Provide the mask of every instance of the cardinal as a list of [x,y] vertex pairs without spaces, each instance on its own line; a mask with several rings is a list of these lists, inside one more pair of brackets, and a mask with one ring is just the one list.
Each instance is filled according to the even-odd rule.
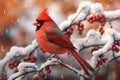
[[48,14],[47,9],[46,9],[42,11],[37,18],[35,23],[32,24],[36,26],[36,35],[35,33],[36,40],[39,46],[42,50],[51,54],[62,54],[66,53],[66,52],[71,54],[73,56],[80,66],[84,71],[87,75],[90,75],[89,71],[94,72],[94,69],[79,55],[75,50],[75,48],[72,43],[69,39],[65,37],[64,33],[59,29],[57,25],[51,18]]

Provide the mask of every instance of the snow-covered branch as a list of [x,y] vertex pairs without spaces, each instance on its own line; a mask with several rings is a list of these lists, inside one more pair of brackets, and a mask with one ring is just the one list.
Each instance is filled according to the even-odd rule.
[[120,18],[120,14],[119,16],[120,12],[120,10],[110,11],[103,11],[103,8],[101,4],[99,3],[91,3],[87,1],[83,2],[82,2],[75,13],[70,15],[69,17],[68,15],[68,19],[62,22],[59,27],[62,31],[66,31],[67,29],[73,25],[74,25],[75,22],[81,22],[85,20],[91,16],[96,15],[104,15],[107,21],[112,21]]
[[82,72],[79,70],[75,68],[70,65],[66,64],[60,60],[56,58],[52,57],[50,57],[50,59],[49,57],[45,63],[44,63],[39,67],[33,63],[28,63],[24,62],[19,64],[18,68],[18,72],[10,76],[11,77],[7,80],[14,80],[18,78],[20,79],[18,80],[22,80],[24,78],[22,77],[26,77],[23,75],[26,75],[30,73],[37,72],[39,74],[41,71],[42,73],[42,70],[49,66],[58,65],[59,64],[64,67],[72,71],[78,75],[82,77],[87,79],[88,78],[81,74]]
[[[74,30],[69,28],[75,27],[72,25],[76,25],[81,36],[83,30],[85,29],[84,26],[85,22],[83,25],[82,21],[86,21],[92,24],[92,23],[96,22],[100,23],[97,30],[92,29],[88,31],[85,37],[81,38],[77,38],[73,43],[73,44],[76,48],[78,52],[82,52],[81,51],[86,49],[87,48],[98,48],[94,50],[90,53],[91,57],[88,63],[95,69],[95,73],[99,70],[97,69],[101,69],[101,66],[105,65],[114,60],[120,57],[120,51],[119,53],[120,47],[120,33],[118,32],[114,29],[109,27],[109,28],[104,26],[107,22],[115,20],[120,18],[120,10],[110,11],[104,11],[102,5],[99,3],[94,3],[86,2],[86,1],[81,3],[76,12],[67,17],[69,18],[68,19],[62,22],[59,27],[64,33],[70,37],[73,31]],[[14,80],[16,79],[23,80],[23,78],[25,78],[27,74],[32,73],[36,74],[36,75],[40,74],[42,76],[40,77],[45,77],[44,71],[43,71],[46,67],[51,66],[57,65],[59,64],[64,67],[72,71],[84,79],[87,78],[91,78],[91,80],[94,76],[94,72],[90,77],[83,75],[85,74],[84,71],[76,69],[70,65],[66,64],[61,60],[58,59],[54,57],[49,57],[46,62],[45,62],[38,66],[38,64],[35,64],[36,58],[37,57],[32,58],[32,56],[35,51],[38,47],[36,40],[34,40],[31,44],[26,47],[19,47],[15,46],[11,47],[10,51],[7,53],[4,59],[0,61],[0,76],[4,75],[6,73],[9,78],[9,80]],[[10,73],[6,71],[12,70],[14,71],[10,74],[7,73]],[[47,68],[48,72],[51,72],[49,68]],[[14,64],[13,63],[9,63],[10,61],[14,61]],[[15,73],[13,72],[17,70],[19,71]],[[14,65],[15,67],[17,68],[13,69]],[[35,78],[37,78],[36,76]],[[16,62],[17,61],[19,62]]]
[[[35,40],[32,43],[33,43],[24,48],[24,47],[17,47],[17,46],[14,46],[10,49],[10,51],[6,54],[5,58],[3,60],[0,61],[0,63],[1,65],[0,65],[0,74],[3,74],[5,72],[7,73],[7,71],[10,71],[6,69],[9,69],[10,67],[9,67],[9,63],[11,60],[15,59],[15,60],[18,60],[19,58],[23,58],[24,56],[26,56],[26,55],[32,55],[34,51],[35,52],[36,48],[38,48],[38,46]],[[8,73],[9,73],[9,72]]]

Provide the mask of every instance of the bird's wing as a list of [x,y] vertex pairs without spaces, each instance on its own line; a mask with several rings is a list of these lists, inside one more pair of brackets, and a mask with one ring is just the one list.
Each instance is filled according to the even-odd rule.
[[67,48],[73,48],[71,49],[75,48],[69,39],[65,37],[65,36],[62,31],[58,28],[57,27],[55,28],[46,29],[45,32],[47,35],[48,40],[52,43],[59,45],[63,47],[67,47],[65,48],[69,47]]

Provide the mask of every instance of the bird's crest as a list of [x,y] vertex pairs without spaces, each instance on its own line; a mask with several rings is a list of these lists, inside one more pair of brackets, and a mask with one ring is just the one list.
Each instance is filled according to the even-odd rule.
[[46,7],[39,15],[37,18],[37,20],[51,20],[51,19],[48,14],[47,9]]

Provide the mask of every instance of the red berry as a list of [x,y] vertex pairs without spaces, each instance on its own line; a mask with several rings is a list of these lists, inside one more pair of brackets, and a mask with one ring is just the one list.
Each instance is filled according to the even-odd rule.
[[113,42],[115,43],[111,45],[113,46],[109,49],[113,51],[119,52],[119,49],[115,46],[118,45],[118,42]]
[[103,64],[101,60],[98,60],[97,67],[98,67]]
[[20,61],[18,60],[14,62],[14,67],[17,67],[19,65]]
[[98,15],[94,17],[97,19],[95,20],[99,21],[100,20],[100,16]]
[[10,62],[9,65],[10,69],[13,69],[14,67],[14,62]]
[[102,17],[99,21],[100,23],[104,22],[104,19]]
[[31,63],[32,63],[32,60],[29,60],[26,62]]
[[105,57],[101,59],[103,60],[101,61],[105,62],[107,62],[105,61],[109,59]]
[[80,25],[80,22],[76,22],[75,25]]
[[70,29],[67,29],[64,33],[65,36],[69,39],[70,39],[70,37],[73,32],[73,28],[68,28]]
[[101,22],[101,25],[104,26],[105,24],[105,22]]
[[92,19],[93,22],[97,20],[96,19],[94,16]]
[[45,78],[46,75],[42,72],[40,73],[40,77]]
[[45,70],[49,73],[51,73],[51,71],[49,67],[47,66],[46,65]]
[[14,67],[17,67],[18,65],[15,61],[14,63]]
[[67,35],[67,32],[65,30],[64,35]]
[[98,64],[102,65],[103,64],[101,60],[100,61],[99,59]]
[[35,56],[33,56],[31,60],[32,63],[33,61],[33,63],[37,61],[37,57]]
[[67,29],[67,32],[70,33],[70,29]]
[[70,36],[73,32],[73,28],[70,28],[68,29],[69,31]]
[[79,27],[80,25],[80,27],[84,27],[84,24],[80,23]]
[[114,50],[117,52],[119,52],[119,50],[116,46]]
[[72,31],[69,29],[63,33],[66,35],[70,35],[74,32]]
[[46,65],[45,70],[49,70],[50,69],[48,65],[47,67]]
[[14,67],[14,65],[12,65],[11,64],[10,69],[13,69]]
[[109,49],[113,51],[113,47],[109,47],[111,48]]
[[69,29],[72,31],[75,29],[71,28]]
[[88,22],[93,23],[93,20],[91,19],[89,19]]
[[113,46],[109,49],[113,51],[115,50],[115,46]]
[[104,30],[102,26],[99,30],[99,31],[101,34],[101,36],[104,32]]
[[93,20],[93,16],[92,15],[89,19],[89,20]]
[[70,39],[70,35],[65,35],[66,38]]
[[39,80],[38,76],[34,76],[33,79],[35,80]]
[[112,44],[112,48],[111,46],[110,50],[114,51],[115,45],[116,44]]
[[48,73],[52,73],[51,72],[50,68],[49,70],[47,70]]
[[117,41],[115,41],[114,44],[118,46],[119,46],[119,42]]
[[82,27],[78,27],[79,32],[80,31],[83,31],[83,28]]
[[24,58],[23,56],[23,60],[28,62],[30,59],[30,57],[29,56],[25,56]]

